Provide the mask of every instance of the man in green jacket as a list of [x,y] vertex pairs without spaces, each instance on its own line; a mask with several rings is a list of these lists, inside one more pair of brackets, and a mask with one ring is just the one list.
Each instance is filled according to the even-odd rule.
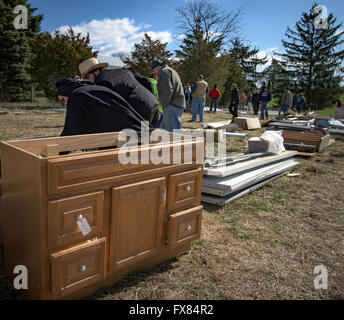
[[177,72],[173,69],[168,66],[160,60],[154,60],[151,66],[153,73],[158,76],[158,94],[160,103],[163,108],[163,119],[162,123],[160,127],[169,131],[172,132],[175,130],[180,130],[182,127],[181,121],[181,117],[184,112],[186,105],[183,87],[179,76]]
[[290,89],[287,85],[287,87],[285,87],[283,96],[282,96],[280,109],[279,110],[279,114],[280,116],[282,109],[284,114],[290,110],[292,106],[293,102],[293,96],[291,92],[290,93]]
[[153,86],[154,94],[159,103],[159,109],[160,117],[158,122],[156,126],[159,128],[163,120],[163,108],[159,101],[158,88],[157,86],[158,82],[158,76],[157,76],[153,74],[151,78],[149,78]]

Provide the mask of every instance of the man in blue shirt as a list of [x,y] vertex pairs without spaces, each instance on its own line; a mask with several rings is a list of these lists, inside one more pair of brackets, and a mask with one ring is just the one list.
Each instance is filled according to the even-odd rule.
[[188,84],[184,86],[184,94],[186,102],[186,111],[184,112],[189,112],[191,108],[191,89],[189,85]]
[[261,111],[261,120],[264,120],[264,112],[265,114],[267,121],[269,116],[268,111],[268,105],[269,103],[272,99],[270,92],[268,91],[266,86],[264,86],[262,91],[260,94],[259,99],[260,97]]

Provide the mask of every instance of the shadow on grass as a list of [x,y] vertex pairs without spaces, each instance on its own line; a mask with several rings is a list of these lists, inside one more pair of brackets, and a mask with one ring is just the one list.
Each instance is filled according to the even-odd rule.
[[60,128],[64,128],[64,126],[57,125],[59,126],[36,126],[33,128],[38,129],[51,129]]
[[224,207],[221,206],[212,204],[204,203],[202,201],[203,209],[206,210],[208,212],[212,213],[217,211],[221,209],[222,208]]
[[148,276],[164,273],[170,270],[178,268],[177,266],[173,266],[173,263],[178,262],[178,257],[172,259],[154,267],[147,270],[141,271],[136,272],[129,275],[119,281],[115,284],[111,286],[100,289],[94,294],[88,297],[86,300],[91,300],[104,299],[107,297],[112,296],[124,291],[126,289],[137,286],[140,283],[145,281]]
[[335,158],[342,159],[340,158],[344,158],[344,153],[331,153],[331,156]]

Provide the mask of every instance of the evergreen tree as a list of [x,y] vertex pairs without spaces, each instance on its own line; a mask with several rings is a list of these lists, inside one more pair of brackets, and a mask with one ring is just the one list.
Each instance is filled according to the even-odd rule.
[[90,38],[88,34],[85,38],[79,33],[76,35],[71,27],[66,34],[62,34],[57,30],[53,35],[47,32],[41,33],[30,39],[31,48],[34,56],[31,62],[31,71],[32,77],[39,85],[47,97],[53,99],[56,95],[56,90],[55,83],[60,79],[66,77],[68,78],[78,76],[79,72],[78,67],[80,63],[89,58],[93,57],[97,57],[97,52],[93,52],[90,43]]
[[134,50],[131,52],[129,57],[120,57],[122,61],[130,71],[149,77],[151,75],[152,71],[150,67],[151,63],[156,59],[169,63],[172,55],[173,54],[166,49],[168,43],[163,43],[159,40],[154,40],[145,32],[144,37],[140,44],[135,44]]
[[202,29],[198,30],[194,30],[193,34],[188,34],[183,41],[183,44],[181,45],[179,50],[176,50],[176,57],[179,59],[181,67],[181,77],[185,82],[192,83],[196,80],[199,74],[203,74],[206,79],[210,76],[215,72],[216,74],[217,66],[216,68],[217,63],[216,58],[219,53],[221,49],[221,45],[219,41],[207,41],[204,38],[204,34]]
[[[40,23],[44,16],[40,15],[33,16],[36,9],[31,7],[26,0],[0,0],[0,81],[0,91],[1,89],[0,99],[4,101],[18,101],[27,98],[31,82],[29,71],[31,54],[28,38],[34,34],[40,31]],[[14,8],[19,5],[26,6],[28,13],[28,29],[15,29],[14,22],[18,14],[14,13]]]
[[344,56],[344,51],[340,48],[344,41],[342,38],[344,33],[342,30],[343,23],[336,24],[337,20],[332,13],[328,15],[327,22],[327,28],[317,28],[315,22],[318,15],[314,10],[318,4],[314,4],[309,12],[303,13],[301,19],[297,22],[294,30],[288,27],[286,34],[286,40],[281,40],[286,52],[278,55],[287,62],[288,69],[297,80],[297,84],[300,91],[304,91],[308,103],[316,108],[330,105],[340,92],[343,79],[343,67],[342,63]]
[[280,101],[284,92],[284,88],[287,86],[291,87],[292,91],[296,94],[297,88],[291,85],[294,83],[290,73],[286,68],[286,63],[282,61],[276,60],[278,59],[273,59],[271,65],[264,70],[263,75],[263,80],[268,83],[268,87],[271,93]]
[[260,80],[262,76],[262,72],[258,72],[257,67],[265,65],[268,61],[267,56],[260,58],[258,57],[259,49],[257,48],[252,48],[248,45],[246,45],[237,37],[231,40],[231,46],[228,52],[229,55],[236,60],[238,64],[242,69],[247,80],[248,89],[252,90],[256,87],[256,83]]

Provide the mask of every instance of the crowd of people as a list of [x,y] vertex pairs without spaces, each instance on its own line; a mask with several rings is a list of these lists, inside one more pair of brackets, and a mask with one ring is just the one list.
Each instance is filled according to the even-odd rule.
[[[63,79],[57,82],[57,97],[67,108],[66,122],[61,136],[87,134],[120,131],[124,129],[132,129],[139,132],[143,122],[148,123],[149,129],[160,128],[171,132],[182,129],[182,113],[192,113],[192,119],[188,122],[197,122],[197,117],[203,123],[207,97],[211,98],[209,111],[216,113],[222,95],[216,84],[210,89],[203,75],[199,74],[197,79],[193,85],[185,84],[183,87],[179,74],[164,62],[155,59],[151,65],[152,74],[150,78],[135,74],[124,68],[109,69],[109,63],[100,63],[95,57],[85,61],[78,66],[82,79]],[[240,92],[237,84],[232,83],[229,104],[229,111],[233,118],[238,117],[238,111],[246,110],[258,116],[260,107],[260,120],[269,119],[269,106],[273,97],[264,83],[261,89],[254,92]],[[302,92],[295,99],[289,87],[285,87],[280,103],[279,114],[286,113],[294,107],[299,114],[308,107]],[[336,111],[336,118],[344,119],[344,109],[339,99]]]

